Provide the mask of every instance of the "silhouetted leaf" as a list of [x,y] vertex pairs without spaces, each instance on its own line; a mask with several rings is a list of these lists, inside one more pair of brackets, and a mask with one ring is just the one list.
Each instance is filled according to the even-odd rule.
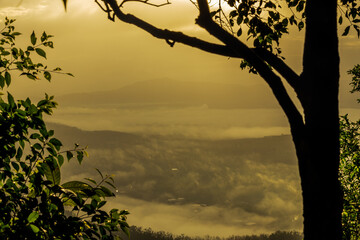
[[350,28],[350,26],[347,26],[344,31],[342,35],[343,36],[347,36],[349,32]]
[[46,52],[40,48],[36,48],[35,50],[37,54],[45,58],[46,58]]
[[30,38],[32,45],[35,45],[37,41],[37,39],[35,35],[34,31],[33,31],[30,37]]
[[60,183],[61,178],[60,169],[57,163],[55,162],[51,162],[53,163],[43,163],[42,165],[46,178],[50,181],[55,185],[61,184]]

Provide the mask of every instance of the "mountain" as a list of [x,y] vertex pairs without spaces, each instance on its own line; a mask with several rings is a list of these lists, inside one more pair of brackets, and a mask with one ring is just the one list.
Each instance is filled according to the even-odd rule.
[[112,106],[122,104],[130,104],[134,106],[147,106],[158,105],[177,106],[200,105],[205,105],[215,108],[273,108],[278,106],[270,90],[264,85],[245,86],[240,84],[232,84],[222,83],[187,81],[178,81],[166,79],[159,79],[139,82],[114,90],[85,93],[80,93],[64,95],[57,98],[62,106]]
[[[188,81],[179,81],[168,79],[157,79],[155,80],[141,81],[110,91],[101,91],[85,93],[77,93],[58,96],[57,99],[61,106],[103,107],[123,106],[140,107],[163,106],[183,106],[206,105],[212,108],[277,108],[279,107],[270,89],[264,84],[247,85],[237,84],[208,82]],[[340,108],[358,108],[359,106],[356,100],[359,96],[345,92],[340,92]]]

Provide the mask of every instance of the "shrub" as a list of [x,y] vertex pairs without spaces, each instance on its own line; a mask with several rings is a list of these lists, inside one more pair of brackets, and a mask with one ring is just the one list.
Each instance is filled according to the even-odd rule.
[[[65,159],[69,160],[75,157],[80,164],[87,154],[85,150],[77,145],[72,149],[64,151],[60,140],[54,137],[54,130],[48,130],[43,119],[44,114],[50,115],[57,104],[52,96],[45,94],[45,98],[35,104],[28,98],[24,100],[16,100],[8,91],[0,99],[0,239],[115,239],[114,232],[121,230],[129,236],[128,225],[125,219],[129,213],[125,210],[112,209],[109,213],[101,210],[106,203],[105,198],[115,196],[105,185],[115,188],[111,176],[104,176],[98,171],[101,178],[99,182],[89,178],[84,181],[61,182],[61,168]],[[15,39],[20,33],[15,31],[12,20],[5,18],[5,27],[1,30],[0,47],[0,90],[8,89],[11,84],[12,75],[16,70],[22,75],[34,80],[41,76],[50,81],[52,73],[62,73],[60,67],[50,70],[41,63],[35,63],[33,59],[46,58],[45,47],[53,48],[52,36],[44,32],[38,40],[34,32],[30,36],[31,44],[26,49],[18,48],[15,44]]]

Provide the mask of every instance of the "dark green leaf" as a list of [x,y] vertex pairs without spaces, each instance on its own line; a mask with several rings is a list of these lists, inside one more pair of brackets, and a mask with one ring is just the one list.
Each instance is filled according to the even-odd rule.
[[3,88],[4,88],[5,84],[5,79],[0,73],[0,87]]
[[19,161],[23,154],[23,152],[21,148],[19,147],[17,150],[16,159]]
[[30,227],[34,233],[36,233],[40,231],[40,229],[36,226],[32,224],[30,224]]
[[84,157],[84,153],[81,151],[77,151],[77,159],[79,163],[80,164],[81,164]]
[[116,195],[112,192],[112,191],[107,188],[103,186],[100,186],[101,189],[104,194],[105,197],[111,197]]
[[96,181],[90,178],[83,178],[91,182],[96,185],[97,184]]
[[299,13],[300,12],[304,9],[305,3],[305,1],[301,0],[297,6],[296,9]]
[[55,146],[53,147],[57,148],[55,149],[59,151],[61,146],[62,146],[61,140],[60,142],[59,140],[55,138],[51,138],[49,142]]
[[349,32],[350,28],[350,26],[347,26],[344,31],[342,35],[343,36],[347,36]]
[[237,32],[237,36],[241,36],[242,32],[242,29],[240,27],[239,30]]
[[8,102],[11,107],[14,108],[15,106],[15,101],[12,95],[8,92],[8,96],[7,99],[8,97]]
[[41,135],[37,133],[34,133],[30,135],[30,139],[37,139],[41,137]]
[[43,148],[39,143],[35,143],[33,146],[34,149],[41,150]]
[[45,42],[43,41],[47,40],[48,36],[47,36],[46,32],[43,32],[42,36],[41,37],[41,42]]
[[97,168],[95,168],[97,172],[98,172],[102,179],[104,179],[103,175],[99,169]]
[[46,58],[46,52],[40,48],[36,48],[35,50],[37,53],[39,55],[45,58]]
[[60,184],[61,177],[60,173],[60,169],[58,165],[54,160],[53,162],[45,163],[42,164],[42,165],[44,172],[45,175],[47,179],[48,180],[52,182],[52,184],[56,185]]
[[107,181],[104,182],[106,183],[112,187],[112,188],[116,189],[116,188],[111,182]]
[[58,155],[57,157],[58,159],[58,163],[60,167],[63,165],[64,161],[64,157],[62,155]]
[[32,45],[35,45],[37,40],[36,36],[35,35],[34,31],[33,31],[30,37]]
[[44,74],[45,79],[49,81],[51,80],[51,74],[47,71],[45,71]]
[[67,151],[66,154],[68,161],[72,158],[73,158],[73,153],[71,151]]
[[99,202],[99,203],[97,207],[98,209],[105,205],[106,203],[106,201],[103,201]]
[[29,223],[33,223],[34,222],[38,219],[39,215],[39,213],[37,212],[32,212],[28,217],[27,219]]
[[304,27],[304,25],[305,25],[303,21],[301,21],[300,23],[299,21],[298,28],[300,32]]
[[19,171],[19,164],[15,162],[11,162],[12,167],[17,171]]
[[128,238],[130,238],[130,232],[128,228],[123,226],[121,226],[122,231],[125,233]]
[[11,83],[11,77],[10,73],[6,71],[5,74],[5,81],[7,86],[9,86]]
[[63,188],[71,190],[75,192],[83,191],[85,189],[92,189],[92,187],[87,183],[79,181],[70,181],[68,182],[67,182],[63,184],[62,185]]

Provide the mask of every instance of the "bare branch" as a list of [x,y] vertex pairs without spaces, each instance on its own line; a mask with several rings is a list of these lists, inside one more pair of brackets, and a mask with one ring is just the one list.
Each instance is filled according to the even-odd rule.
[[[262,53],[258,55],[254,49],[251,49],[230,33],[225,30],[213,21],[211,17],[207,0],[199,0],[197,1],[200,13],[196,21],[198,25],[206,30],[225,44],[226,45],[215,44],[193,37],[186,35],[181,32],[177,32],[164,29],[160,29],[133,15],[123,13],[118,5],[116,0],[106,0],[105,4],[109,6],[112,10],[112,14],[122,21],[136,26],[146,31],[156,38],[163,39],[172,47],[177,42],[200,49],[207,52],[230,57],[243,58],[256,68],[256,69],[268,84],[272,90],[275,96],[288,118],[292,129],[302,129],[304,123],[301,115],[289,96],[279,76],[276,75],[268,66],[264,61],[268,61],[270,65],[276,65],[275,62],[280,61],[276,56],[272,56],[266,53]],[[283,75],[287,76],[288,72],[290,72],[290,69],[285,63],[276,69]],[[263,58],[259,58],[261,54],[263,55]],[[107,16],[111,16],[109,12]]]
[[152,3],[148,0],[123,0],[119,6],[120,9],[126,2],[136,2],[143,3],[147,5],[149,5],[155,7],[160,7],[171,4],[172,3],[168,0],[165,2],[160,4],[156,4]]
[[229,57],[242,57],[235,54],[231,49],[224,45],[217,44],[202,40],[198,38],[189,36],[181,32],[171,31],[166,29],[162,29],[158,28],[143,20],[133,15],[129,14],[124,14],[117,5],[116,0],[107,0],[107,4],[109,4],[109,8],[112,9],[110,13],[104,8],[107,13],[115,15],[118,19],[122,21],[127,23],[132,24],[144,30],[149,33],[153,36],[160,39],[164,39],[170,46],[175,44],[175,42],[181,43],[189,46],[194,47],[207,52],[224,56]]
[[[197,0],[199,8],[199,15],[196,21],[198,25],[208,31],[212,35],[221,41],[227,46],[234,51],[237,56],[241,56],[252,65],[266,82],[272,90],[274,95],[285,113],[293,130],[294,129],[301,129],[304,124],[302,116],[288,94],[279,76],[278,76],[269,68],[265,62],[266,60],[257,55],[256,52],[248,47],[237,38],[222,28],[212,20],[207,0]],[[269,62],[276,60],[275,58],[271,58],[271,55],[265,55]],[[281,72],[285,73],[285,66],[289,68],[283,63],[282,68],[278,68]],[[293,82],[292,86],[297,86]]]
[[260,57],[265,61],[278,72],[279,72],[283,77],[295,91],[298,91],[298,83],[300,80],[300,76],[292,69],[281,59],[274,54],[267,50],[262,48],[253,48],[253,51]]
[[112,11],[111,9],[110,11],[109,5],[105,0],[101,0],[104,2],[105,6],[104,8],[102,5],[97,1],[99,0],[95,0],[95,1],[100,8],[105,12],[106,12],[108,16],[108,20],[109,18],[112,22],[113,21],[115,20],[114,15],[115,14],[111,15]]

